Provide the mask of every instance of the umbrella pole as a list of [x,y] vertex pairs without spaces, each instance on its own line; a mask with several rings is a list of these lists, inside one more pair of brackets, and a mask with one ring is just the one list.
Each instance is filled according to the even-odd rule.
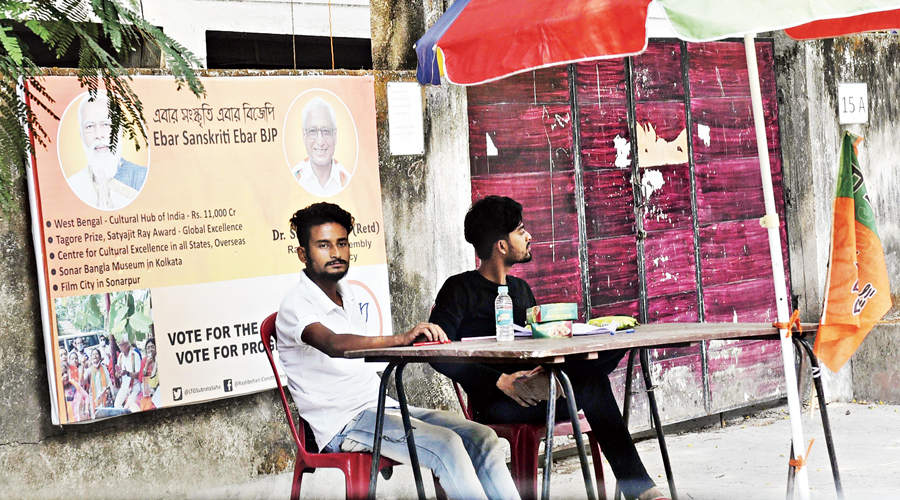
[[[780,237],[780,227],[775,206],[768,149],[762,104],[754,34],[747,34],[744,38],[744,43],[750,83],[752,107],[757,141],[766,214],[761,223],[767,228],[775,289],[777,318],[779,323],[786,324],[789,319],[790,313],[786,295],[782,248]],[[798,388],[794,364],[794,351],[788,330],[780,329],[780,336],[792,436],[793,451],[800,453],[805,449],[803,436]],[[796,478],[801,500],[809,500],[809,485],[806,465],[798,467]]]

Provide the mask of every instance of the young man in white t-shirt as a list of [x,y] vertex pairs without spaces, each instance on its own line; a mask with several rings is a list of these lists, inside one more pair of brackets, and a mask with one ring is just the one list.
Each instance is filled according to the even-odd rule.
[[[343,279],[349,268],[349,234],[353,226],[353,217],[336,204],[316,203],[296,212],[290,221],[300,243],[298,257],[305,267],[298,284],[284,298],[276,320],[278,352],[288,378],[288,386],[300,413],[310,426],[322,451],[370,451],[373,445],[379,378],[373,365],[358,359],[342,358],[346,351],[367,348],[410,345],[417,340],[441,341],[447,338],[441,327],[423,322],[404,333],[391,336],[367,336],[366,324],[350,287]],[[418,456],[422,465],[432,470],[451,499],[519,499],[505,461],[505,455],[493,430],[451,412],[410,407]],[[408,464],[409,456],[400,413],[389,409],[385,417],[382,455]],[[397,407],[396,401],[388,400],[388,407]]]

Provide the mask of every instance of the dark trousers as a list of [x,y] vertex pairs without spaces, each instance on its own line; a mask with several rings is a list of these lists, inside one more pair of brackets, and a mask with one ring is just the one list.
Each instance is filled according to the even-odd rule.
[[[611,389],[608,376],[616,367],[627,351],[619,350],[600,353],[599,359],[567,362],[556,366],[567,374],[571,382],[578,407],[583,411],[595,435],[597,440],[613,471],[626,498],[635,498],[644,491],[654,486],[638,454]],[[546,402],[527,408],[521,406],[495,387],[466,388],[476,421],[487,424],[496,423],[537,423],[546,421]],[[569,419],[568,410],[563,399],[557,401],[557,419]],[[530,368],[518,366],[518,370],[525,370]]]

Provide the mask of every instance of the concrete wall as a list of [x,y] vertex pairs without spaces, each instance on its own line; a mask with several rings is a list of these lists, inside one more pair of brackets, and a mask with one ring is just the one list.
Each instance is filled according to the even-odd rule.
[[[870,34],[816,42],[797,43],[780,34],[776,39],[781,134],[788,205],[788,225],[794,293],[804,321],[817,322],[821,314],[830,248],[833,200],[841,136],[845,129],[865,138],[859,149],[859,158],[870,198],[876,213],[879,234],[884,247],[894,306],[863,344],[858,353],[838,375],[826,373],[826,389],[832,399],[900,400],[896,382],[900,377],[897,340],[900,309],[897,305],[900,294],[900,228],[896,215],[900,209],[900,169],[897,164],[900,153],[897,131],[900,120],[900,102],[897,98],[900,72],[900,41],[895,34]],[[868,124],[840,125],[838,119],[838,83],[867,83],[870,118]]]
[[[388,139],[386,127],[379,130],[382,193],[391,290],[391,308],[396,331],[405,331],[420,321],[426,320],[438,290],[447,277],[473,267],[475,256],[471,246],[463,238],[462,222],[471,199],[468,159],[468,131],[464,88],[447,86],[423,89],[425,105],[426,150],[425,156],[389,156],[387,147]],[[445,378],[437,374],[427,365],[413,364],[407,368],[408,377],[427,376],[422,382],[407,388],[410,399],[431,407],[454,407],[456,398]],[[387,121],[386,99],[380,99],[377,106],[379,120]]]

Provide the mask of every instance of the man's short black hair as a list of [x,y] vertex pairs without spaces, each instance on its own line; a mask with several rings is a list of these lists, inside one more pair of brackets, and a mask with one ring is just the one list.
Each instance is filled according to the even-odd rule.
[[298,239],[299,245],[305,249],[309,249],[309,242],[311,235],[311,228],[322,224],[331,223],[337,223],[346,229],[348,234],[352,232],[354,221],[353,216],[339,206],[335,204],[324,202],[319,202],[308,206],[296,212],[290,219],[291,228],[295,233]]
[[493,247],[496,242],[505,238],[521,224],[523,220],[522,216],[523,208],[521,204],[509,197],[492,195],[476,201],[467,212],[464,223],[464,234],[466,241],[472,244],[479,258],[485,261],[491,257]]

